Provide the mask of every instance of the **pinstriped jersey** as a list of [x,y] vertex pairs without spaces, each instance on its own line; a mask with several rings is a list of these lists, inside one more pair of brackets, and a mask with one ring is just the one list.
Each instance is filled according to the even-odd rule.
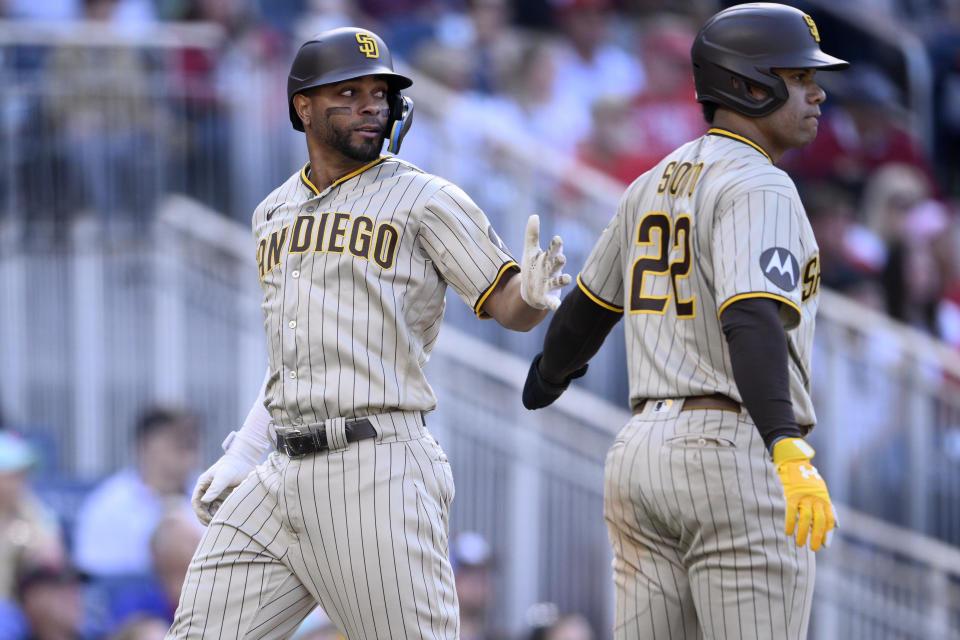
[[491,227],[485,215],[464,192],[451,183],[392,156],[384,156],[320,191],[309,181],[308,164],[267,197],[254,211],[252,225],[255,238],[270,369],[265,402],[276,426],[317,424],[330,417],[354,417],[396,410],[433,410],[437,401],[422,372],[436,340],[444,311],[447,284],[483,318],[482,304],[506,271],[519,268]]
[[613,218],[592,251],[578,279],[579,287],[598,304],[624,313],[631,403],[647,398],[668,398],[721,393],[740,401],[719,316],[728,305],[740,299],[758,297],[777,300],[788,342],[791,396],[798,425],[813,426],[816,420],[810,396],[809,372],[820,281],[819,250],[794,183],[756,143],[730,132],[714,128],[702,137],[677,149],[627,187]]

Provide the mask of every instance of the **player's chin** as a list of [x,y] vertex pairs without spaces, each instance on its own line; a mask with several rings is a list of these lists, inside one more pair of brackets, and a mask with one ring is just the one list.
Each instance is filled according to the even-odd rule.
[[817,126],[815,124],[812,126],[806,126],[802,127],[797,131],[792,144],[790,146],[793,148],[803,147],[812,143],[816,138],[818,130]]
[[383,137],[382,135],[374,139],[365,138],[350,145],[348,155],[356,160],[367,162],[378,158],[383,145]]

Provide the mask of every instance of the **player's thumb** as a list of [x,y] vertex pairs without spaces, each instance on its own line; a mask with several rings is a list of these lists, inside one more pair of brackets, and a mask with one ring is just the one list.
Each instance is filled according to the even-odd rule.
[[797,523],[797,517],[798,503],[788,500],[785,521],[785,532],[788,536],[793,534]]
[[223,492],[226,489],[227,483],[225,478],[214,475],[210,482],[208,487],[200,499],[200,503],[209,504],[216,500]]
[[534,214],[529,217],[526,225],[525,238],[525,249],[539,248],[540,221],[538,215]]
[[211,484],[213,477],[209,470],[200,476],[193,490],[192,499],[193,502],[199,502]]
[[191,499],[191,505],[200,522],[206,526],[211,520],[209,512],[202,500],[213,476],[207,472],[199,479],[194,489]]

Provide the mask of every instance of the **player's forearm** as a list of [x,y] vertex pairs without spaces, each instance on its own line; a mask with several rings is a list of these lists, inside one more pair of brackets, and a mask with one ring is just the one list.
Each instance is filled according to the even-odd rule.
[[601,347],[606,337],[623,315],[604,308],[598,305],[582,292],[576,285],[567,295],[551,321],[545,337],[542,357],[539,366],[541,375],[548,381],[558,383],[565,380],[589,361]]
[[797,425],[789,389],[788,349],[779,314],[778,303],[761,297],[735,302],[725,309],[721,320],[728,344],[734,377],[744,405],[755,423],[768,449],[772,450],[773,443],[781,437],[802,437]]
[[522,332],[528,331],[535,327],[546,317],[548,310],[537,309],[527,304],[521,296],[521,280],[516,271],[506,280],[502,280],[488,298],[484,305],[484,310],[500,324],[507,329]]

